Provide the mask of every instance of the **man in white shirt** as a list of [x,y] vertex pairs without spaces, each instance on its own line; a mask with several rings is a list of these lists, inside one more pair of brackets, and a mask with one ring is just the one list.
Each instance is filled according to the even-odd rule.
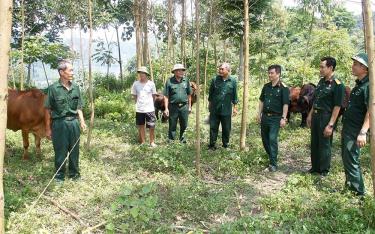
[[156,89],[155,85],[153,81],[148,80],[148,76],[149,74],[147,68],[142,66],[137,70],[138,76],[139,74],[139,79],[133,83],[131,91],[132,96],[136,103],[136,124],[138,128],[139,140],[140,144],[145,143],[145,127],[149,128],[150,136],[150,147],[156,147],[154,140],[154,131],[156,120],[154,105],[154,101],[156,93]]

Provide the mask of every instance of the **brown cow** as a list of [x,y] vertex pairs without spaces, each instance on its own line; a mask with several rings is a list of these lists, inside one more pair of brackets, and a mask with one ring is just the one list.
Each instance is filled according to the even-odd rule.
[[29,140],[28,136],[31,132],[35,137],[36,152],[39,156],[41,152],[40,144],[41,138],[46,137],[45,130],[45,119],[49,117],[49,113],[45,110],[44,106],[44,102],[46,95],[41,91],[37,89],[33,89],[25,91],[19,91],[11,89],[8,89],[8,99],[7,122],[7,128],[15,131],[22,130],[23,144],[24,151],[23,154],[22,159],[29,159],[28,154]]
[[303,84],[302,88],[298,87],[291,87],[290,90],[290,103],[287,117],[289,121],[290,115],[290,113],[301,113],[302,117],[301,122],[301,127],[306,127],[306,122],[307,116],[312,107],[313,95],[316,87],[313,83]]
[[[167,122],[168,118],[169,117],[164,115],[165,107],[164,99],[164,95],[159,93],[158,95],[157,93],[154,101],[155,113],[156,116],[158,120],[159,118],[159,112],[160,110],[163,114],[161,116],[161,120],[163,123]],[[196,83],[191,81],[190,84],[190,85],[192,89],[192,101],[191,99],[192,105],[192,107],[195,102],[196,104],[197,97],[196,92],[197,88],[197,84]]]

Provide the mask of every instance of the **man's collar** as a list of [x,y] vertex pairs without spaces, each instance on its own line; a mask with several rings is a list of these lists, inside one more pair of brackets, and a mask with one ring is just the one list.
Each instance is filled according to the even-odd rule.
[[369,77],[367,74],[364,78],[360,79],[356,79],[355,81],[357,85],[359,85],[369,81]]

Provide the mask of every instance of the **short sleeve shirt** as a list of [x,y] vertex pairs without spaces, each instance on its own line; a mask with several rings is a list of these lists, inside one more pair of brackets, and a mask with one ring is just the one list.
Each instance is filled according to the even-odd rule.
[[344,99],[345,87],[343,83],[339,80],[334,77],[330,78],[332,79],[326,81],[323,77],[319,82],[314,93],[313,106],[314,109],[328,112],[332,112],[334,107],[336,106],[340,106],[340,108],[343,104]]
[[208,99],[210,103],[210,112],[220,115],[232,115],[232,104],[238,104],[237,83],[236,79],[230,76],[224,80],[221,76],[217,76],[211,80]]
[[263,86],[259,100],[263,102],[263,112],[266,113],[275,113],[282,114],[284,105],[289,105],[289,90],[282,82],[278,82],[275,86],[272,86],[272,82],[269,82]]
[[51,115],[52,119],[56,119],[63,118],[69,116],[77,116],[77,111],[83,108],[83,104],[79,88],[75,83],[71,83],[71,86],[69,90],[63,86],[59,80],[50,86],[49,85],[47,97],[44,104],[46,108],[51,109]]
[[192,95],[192,88],[191,88],[189,80],[185,77],[183,77],[179,82],[174,76],[167,80],[167,81],[164,88],[163,95],[169,98],[169,103],[187,103],[188,101],[188,95]]
[[347,130],[359,131],[362,127],[364,120],[366,114],[368,110],[369,98],[369,77],[367,76],[361,80],[356,80],[356,86],[351,90],[348,106],[343,116],[343,121],[344,129]]
[[139,81],[135,81],[132,86],[131,90],[131,94],[137,96],[136,103],[136,112],[143,113],[147,113],[155,111],[154,106],[153,95],[156,94],[156,89],[155,85],[153,81],[148,80],[147,82],[143,83]]

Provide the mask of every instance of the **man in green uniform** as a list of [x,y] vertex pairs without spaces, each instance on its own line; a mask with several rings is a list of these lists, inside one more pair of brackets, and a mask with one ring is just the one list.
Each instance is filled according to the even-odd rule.
[[369,114],[368,110],[369,100],[369,87],[368,64],[368,56],[364,52],[353,57],[352,73],[356,78],[356,85],[351,92],[348,106],[343,116],[342,143],[341,147],[342,151],[342,157],[345,171],[347,188],[353,191],[358,195],[364,195],[365,191],[364,184],[359,161],[360,151],[361,147],[365,146],[367,133],[369,126]]
[[164,92],[165,111],[164,112],[166,116],[169,116],[169,121],[168,140],[175,140],[176,134],[177,121],[179,120],[180,126],[180,132],[179,139],[181,143],[186,143],[186,140],[184,134],[188,124],[188,116],[191,111],[191,99],[192,89],[189,82],[188,78],[184,77],[185,67],[181,64],[175,64],[172,70],[174,76],[168,79],[165,85]]
[[270,82],[263,86],[259,100],[259,105],[257,118],[261,125],[261,134],[263,145],[269,157],[269,161],[270,161],[268,169],[271,173],[277,170],[278,141],[278,136],[280,127],[285,127],[286,123],[286,117],[288,112],[289,100],[289,89],[282,83],[280,79],[281,73],[281,65],[272,65],[268,67],[268,75]]
[[210,136],[209,149],[216,149],[215,143],[217,139],[219,126],[221,123],[222,131],[222,145],[225,149],[228,147],[231,129],[231,119],[232,115],[236,115],[237,111],[236,104],[238,103],[237,88],[237,82],[234,78],[229,75],[230,71],[230,65],[227,63],[223,63],[219,68],[219,74],[211,81],[208,98],[209,104],[210,117],[209,121],[210,125]]
[[65,164],[62,165],[69,152],[69,178],[76,179],[80,178],[79,165],[79,149],[80,127],[84,130],[87,128],[83,117],[82,108],[82,101],[79,88],[76,84],[72,82],[73,78],[73,69],[72,64],[68,61],[64,60],[59,63],[58,68],[60,79],[48,88],[48,95],[45,102],[46,110],[50,112],[52,120],[52,127],[49,119],[46,120],[47,137],[52,140],[55,153],[55,167],[57,174],[55,178],[58,181],[63,181],[65,177]]
[[338,115],[343,103],[345,87],[341,81],[336,78],[334,73],[336,65],[336,60],[331,57],[325,57],[321,59],[320,66],[320,76],[322,77],[319,82],[314,93],[313,106],[307,118],[307,124],[311,129],[311,169],[307,172],[312,173],[318,173],[322,176],[326,176],[330,170],[331,158],[331,148],[334,128]]

